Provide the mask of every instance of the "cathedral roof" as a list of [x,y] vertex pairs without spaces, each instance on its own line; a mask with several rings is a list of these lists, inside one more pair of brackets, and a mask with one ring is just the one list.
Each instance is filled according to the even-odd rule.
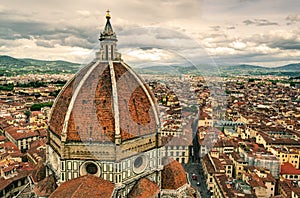
[[34,186],[33,190],[34,194],[38,197],[47,197],[54,192],[57,187],[56,180],[54,176],[55,175],[51,175],[47,177],[40,181],[35,185]]
[[146,178],[143,178],[138,181],[138,182],[133,188],[131,192],[129,193],[128,197],[131,198],[146,198],[144,197],[150,198],[154,198],[158,195],[160,190],[157,184],[153,183],[153,182]]
[[164,163],[166,164],[163,169],[162,174],[162,189],[173,189],[175,190],[181,187],[186,184],[187,184],[186,172],[185,171],[181,164],[177,161],[170,158],[168,159],[166,159]]
[[96,59],[79,71],[67,84],[59,94],[53,106],[49,126],[50,131],[57,135],[64,142],[76,141],[81,142],[95,142],[114,143],[119,144],[123,141],[150,134],[155,134],[159,125],[159,120],[154,98],[150,90],[143,80],[133,70],[133,69],[122,61],[115,48],[116,44],[116,36],[110,23],[110,15],[108,10],[106,17],[107,21],[104,29],[100,36],[101,49],[96,54]]
[[93,197],[110,198],[113,193],[114,189],[114,184],[101,178],[90,175],[84,175],[86,176],[79,177],[68,181],[63,183],[51,194],[50,198],[62,197],[67,198],[72,198]]
[[149,88],[137,74],[126,64],[120,61],[108,62],[94,61],[79,71],[72,80],[69,81],[59,95],[53,107],[49,125],[49,129],[58,136],[64,137],[66,141],[112,142],[114,142],[118,135],[122,141],[149,134],[156,133],[157,127],[159,121],[154,99]]

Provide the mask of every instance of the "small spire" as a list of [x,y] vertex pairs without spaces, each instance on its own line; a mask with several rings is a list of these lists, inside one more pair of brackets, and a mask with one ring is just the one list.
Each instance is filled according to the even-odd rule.
[[108,19],[108,21],[111,17],[110,14],[110,10],[109,9],[105,12],[107,12],[106,15],[106,19]]
[[114,31],[110,22],[111,17],[110,12],[111,11],[107,10],[106,15],[106,20],[107,20],[103,31],[100,34],[100,39],[99,37],[100,43],[100,51],[95,53],[97,54],[96,55],[97,59],[104,61],[113,60],[121,60],[121,54],[117,52],[116,44],[117,40],[117,37]]

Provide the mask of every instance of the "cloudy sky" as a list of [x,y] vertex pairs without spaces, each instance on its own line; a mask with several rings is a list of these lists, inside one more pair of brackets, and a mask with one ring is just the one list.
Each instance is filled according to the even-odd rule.
[[53,60],[66,60],[76,62],[86,62],[92,58],[99,45],[98,41],[99,33],[103,28],[106,22],[105,13],[107,9],[111,10],[111,22],[119,40],[118,47],[125,61],[138,66],[162,64],[178,64],[182,61],[196,64],[203,63],[220,65],[225,64],[253,64],[265,66],[276,66],[291,63],[300,62],[300,0],[153,0],[149,1],[143,0],[111,0],[107,1],[91,0],[0,0],[0,54],[23,58],[31,58]]

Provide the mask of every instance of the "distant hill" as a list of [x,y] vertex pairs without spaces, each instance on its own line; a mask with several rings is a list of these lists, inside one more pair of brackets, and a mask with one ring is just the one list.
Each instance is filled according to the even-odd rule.
[[138,73],[145,74],[168,74],[172,75],[185,74],[195,75],[208,74],[215,74],[219,73],[219,68],[216,67],[212,67],[208,65],[194,66],[173,66],[169,65],[171,66],[151,66],[139,68],[134,68]]
[[246,64],[231,66],[220,66],[221,73],[224,75],[265,75],[284,76],[292,76],[290,77],[300,76],[300,63],[296,63],[294,64],[290,64],[282,66],[276,67],[266,67],[251,65],[244,65]]
[[229,66],[222,66],[223,69],[233,69],[246,70],[261,69],[266,69],[266,67],[252,65],[242,64],[241,65]]
[[299,70],[300,72],[300,63],[296,63],[294,64],[290,64],[278,67],[277,67],[274,69],[281,70]]
[[251,65],[244,64],[232,66],[222,66],[223,68],[230,69],[248,70],[278,70],[282,71],[293,70],[300,70],[300,63],[296,63],[294,64],[290,64],[282,66],[272,67],[267,67]]
[[0,76],[10,76],[28,74],[44,74],[46,73],[51,74],[76,73],[79,69],[81,65],[77,63],[75,63],[64,61],[59,60],[55,61],[50,61],[31,59],[21,59],[8,56],[0,56]]
[[8,56],[0,56],[0,65],[3,66],[13,66],[11,65],[16,66],[23,67],[27,65],[29,64],[25,62],[27,61],[23,61],[22,59],[18,59]]
[[[300,63],[296,63],[277,67],[265,67],[253,65],[243,64],[239,65],[213,66],[208,65],[188,66],[171,66],[151,66],[135,68],[138,73],[145,74],[166,74],[175,75],[180,74],[203,75],[220,75],[225,76],[248,75],[266,75],[283,76],[300,77]],[[46,74],[44,73],[53,74],[76,73],[79,69],[81,65],[77,63],[74,63],[60,60],[54,61],[39,60],[26,58],[21,59],[8,56],[0,56],[0,76],[6,75],[7,76],[19,75],[28,74]]]
[[137,68],[138,73],[149,74],[183,74],[218,75],[225,76],[248,75],[266,75],[283,76],[287,76],[296,77],[300,76],[300,62],[295,64],[291,64],[278,67],[265,67],[253,65],[249,65],[245,64],[228,66],[229,65],[223,66],[217,66],[219,67],[213,66],[203,65],[195,67],[193,66],[186,67],[182,66],[152,66],[140,68]]

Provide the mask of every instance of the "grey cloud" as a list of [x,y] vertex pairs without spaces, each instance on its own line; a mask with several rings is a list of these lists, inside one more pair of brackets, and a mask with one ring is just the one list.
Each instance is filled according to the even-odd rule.
[[[81,19],[75,19],[71,22],[64,18],[64,13],[60,12],[59,10],[55,11],[50,10],[44,13],[47,15],[42,15],[43,14],[34,11],[29,13],[25,13],[24,14],[25,10],[11,10],[5,9],[0,11],[0,39],[14,40],[23,38],[28,39],[34,39],[37,45],[49,48],[56,47],[53,45],[58,44],[66,46],[76,46],[90,49],[94,47],[99,35],[99,31],[93,26],[92,28],[90,24],[85,23],[79,26],[76,20],[80,21],[82,23]],[[56,18],[62,15],[62,18],[56,21],[45,20],[41,19],[46,16],[55,12],[60,15],[55,14]],[[94,15],[90,17],[94,20]],[[38,14],[41,14],[41,16],[37,17]]]
[[151,50],[156,48],[150,47],[140,47],[140,49],[145,50]]
[[144,27],[145,28],[141,28],[133,29],[128,31],[124,31],[119,33],[119,46],[127,48],[128,47],[133,47],[137,46],[142,47],[147,47],[166,48],[180,50],[187,48],[192,48],[196,47],[196,42],[194,41],[189,37],[180,32],[173,30],[164,28]]
[[[244,43],[246,46],[245,48],[237,49],[234,48],[234,45],[230,45],[237,39],[231,36],[226,37],[226,35],[219,34],[211,35],[207,34],[203,34],[201,40],[209,39],[211,43],[205,47],[210,48],[216,48],[221,47],[234,49],[235,53],[229,54],[222,54],[219,58],[217,55],[217,62],[223,63],[230,62],[234,62],[238,63],[245,62],[251,63],[252,62],[266,62],[293,61],[299,61],[299,57],[297,56],[295,51],[300,49],[300,44],[299,39],[300,31],[293,30],[288,32],[288,37],[284,32],[278,31],[278,35],[273,32],[261,34],[255,34],[247,36],[242,38],[238,38],[238,42]],[[258,49],[262,46],[270,47],[270,51],[261,51]],[[295,56],[289,55],[295,52]],[[255,50],[257,47],[258,51]]]
[[194,62],[192,63],[207,62],[211,61],[205,49],[193,39],[185,35],[180,31],[173,30],[164,28],[152,28],[141,28],[137,30],[130,30],[131,33],[125,32],[119,34],[119,41],[118,45],[121,50],[125,53],[132,50],[129,49],[140,49],[146,53],[150,53],[157,49],[165,51],[172,54],[176,57],[174,60],[163,60],[162,63],[155,63],[158,64],[166,64],[166,61],[171,61],[172,64],[185,62],[186,65],[188,60]]
[[224,33],[223,33],[217,32],[219,33],[210,34],[204,33],[201,35],[201,39],[202,41],[208,39],[210,40],[213,39],[210,43],[212,46],[212,44],[216,47],[228,47],[228,44],[232,42],[236,41],[236,38],[232,37],[227,37],[229,36]]
[[300,50],[300,45],[299,38],[300,32],[299,30],[297,31],[293,31],[289,32],[290,34],[288,38],[287,39],[285,35],[277,34],[271,34],[273,35],[267,34],[259,35],[257,34],[244,39],[242,40],[245,42],[253,42],[257,44],[255,45],[266,44],[268,47],[273,48],[278,48],[282,50]]
[[38,22],[33,22],[11,21],[5,20],[5,21],[0,19],[1,27],[1,33],[3,37],[2,38],[10,39],[23,38],[30,38],[31,35],[35,35],[37,34],[44,29],[45,29],[46,25]]
[[[283,56],[285,57],[274,55],[259,54],[253,53],[255,54],[236,55],[231,55],[219,57],[215,57],[215,59],[214,59],[218,65],[230,64],[234,63],[235,64],[246,63],[251,64],[252,62],[255,63],[259,62],[262,63],[267,63],[287,61],[294,61],[299,62],[299,58],[297,57],[291,57]],[[272,65],[275,66],[277,65]]]
[[292,39],[288,40],[284,39],[283,40],[275,41],[275,42],[270,44],[269,46],[273,48],[279,48],[283,50],[300,50],[300,42],[295,40],[290,40]]
[[20,38],[21,38],[23,37],[19,34],[15,32],[9,28],[5,27],[0,27],[0,37],[1,39],[12,40]]
[[295,22],[299,22],[300,20],[300,15],[290,15],[286,17],[287,22],[288,21]]
[[214,31],[219,31],[221,27],[219,26],[210,26],[210,28]]
[[[21,19],[5,19],[1,18],[0,21],[1,25],[0,30],[0,37],[3,39],[13,40],[22,38],[29,39],[33,38],[37,40],[36,44],[39,46],[47,47],[49,48],[54,47],[54,44],[58,44],[70,46],[77,46],[91,49],[95,44],[97,42],[97,38],[99,34],[96,29],[83,27],[84,28],[78,28],[74,26],[69,25],[55,24],[48,24],[43,22],[33,21],[25,21]],[[77,39],[73,38],[76,37]]]
[[95,47],[95,45],[97,40],[95,38],[94,42],[87,42],[85,38],[81,37],[74,36],[70,36],[66,37],[63,41],[62,44],[68,46],[75,46],[84,48],[93,49],[91,48]]
[[39,40],[35,42],[37,46],[40,46],[48,48],[53,48],[55,45],[52,43],[48,41],[45,41]]
[[[154,0],[152,1],[138,1],[140,2],[138,6],[141,12],[141,16],[150,17],[154,20],[157,21],[157,20],[161,21],[179,18],[197,16],[200,12],[201,4],[199,1],[195,0],[184,0],[186,1],[178,0],[163,0],[165,1],[158,0]],[[148,14],[145,14],[145,7],[148,12]],[[162,9],[157,9],[157,7],[159,7]]]
[[252,20],[246,19],[248,20],[244,20],[243,23],[246,25],[250,25],[263,26],[278,25],[279,25],[279,24],[275,22],[271,22],[265,19],[256,19]]
[[236,29],[234,26],[230,26],[226,28],[229,30]]
[[241,2],[257,2],[259,0],[238,0]]
[[18,42],[14,42],[10,40],[2,39],[0,39],[0,46],[8,46],[14,48],[19,46],[20,44]]
[[157,39],[189,39],[188,36],[185,35],[181,32],[167,29],[155,28],[153,34],[154,32],[154,34]]

